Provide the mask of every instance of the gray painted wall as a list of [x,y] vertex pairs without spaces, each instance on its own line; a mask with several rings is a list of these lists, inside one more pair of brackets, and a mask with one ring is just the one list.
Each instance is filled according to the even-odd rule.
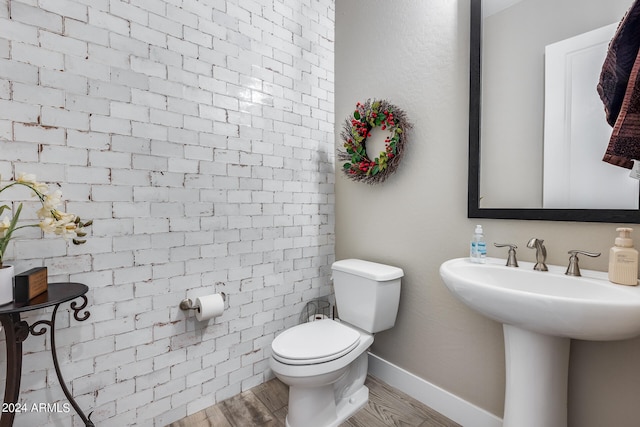
[[[338,171],[336,178],[336,259],[356,257],[397,265],[405,270],[399,317],[394,328],[376,335],[373,351],[383,358],[495,414],[502,415],[504,390],[504,351],[501,325],[473,313],[450,295],[438,275],[439,265],[448,258],[467,256],[469,239],[476,222],[484,225],[489,245],[489,256],[506,257],[506,253],[492,246],[493,242],[508,241],[518,244],[520,260],[533,261],[533,251],[526,248],[526,241],[533,236],[545,239],[550,263],[564,265],[568,259],[567,251],[575,248],[605,252],[599,259],[581,259],[583,269],[606,270],[608,250],[614,240],[616,224],[491,220],[466,219],[467,177],[468,78],[469,5],[467,1],[441,0],[398,0],[391,2],[379,0],[336,1],[336,134],[356,103],[370,97],[386,99],[405,110],[414,123],[406,155],[396,174],[383,184],[374,186],[350,181]],[[569,390],[569,425],[573,427],[636,426],[640,415],[640,368],[640,339],[618,342],[572,342]]]

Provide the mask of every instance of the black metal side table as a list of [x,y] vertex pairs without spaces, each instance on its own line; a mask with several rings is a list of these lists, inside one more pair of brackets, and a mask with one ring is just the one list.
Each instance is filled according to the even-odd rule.
[[[81,315],[80,313],[87,305],[87,299],[85,295],[88,290],[86,285],[79,283],[50,283],[46,292],[25,303],[12,303],[0,306],[0,322],[3,328],[6,340],[7,372],[3,410],[0,419],[0,427],[12,427],[16,411],[10,405],[17,405],[19,396],[22,367],[22,342],[26,340],[30,333],[35,336],[44,335],[49,327],[51,346],[51,352],[55,371],[61,387],[66,397],[87,427],[94,427],[90,417],[85,416],[66,386],[60,370],[56,352],[55,337],[55,323],[57,311],[60,304],[79,298],[83,301],[79,306],[75,301],[71,302],[70,307],[73,311],[74,318],[78,321],[83,321],[89,318],[90,314],[86,309]],[[44,308],[54,306],[51,320],[39,320],[30,325],[20,318],[20,313]],[[8,410],[4,410],[4,406],[8,406]]]

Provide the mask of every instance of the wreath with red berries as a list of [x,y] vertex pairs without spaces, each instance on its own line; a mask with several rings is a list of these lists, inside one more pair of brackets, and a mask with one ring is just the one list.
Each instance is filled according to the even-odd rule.
[[[358,102],[352,116],[345,120],[341,134],[344,142],[344,150],[338,150],[338,159],[345,162],[342,166],[344,173],[354,181],[362,181],[372,184],[382,182],[392,174],[396,169],[404,152],[406,132],[412,126],[407,121],[404,111],[384,100],[368,100],[363,104]],[[373,160],[368,157],[366,150],[366,139],[371,136],[371,131],[378,126],[383,131],[388,131],[389,135],[385,140],[385,150],[380,152],[378,156]]]

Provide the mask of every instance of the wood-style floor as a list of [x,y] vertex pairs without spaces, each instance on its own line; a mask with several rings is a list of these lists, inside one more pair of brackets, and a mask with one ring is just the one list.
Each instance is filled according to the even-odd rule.
[[[284,427],[288,400],[288,387],[276,378],[263,384],[169,425],[168,427],[243,427],[257,426]],[[405,394],[369,375],[366,384],[370,391],[368,404],[339,427],[374,427],[397,426],[432,427],[461,427],[461,426]]]

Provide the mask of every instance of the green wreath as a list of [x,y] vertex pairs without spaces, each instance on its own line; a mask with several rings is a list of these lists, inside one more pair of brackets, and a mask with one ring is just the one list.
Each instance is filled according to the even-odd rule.
[[[392,174],[396,169],[404,152],[404,147],[406,136],[406,131],[412,126],[407,121],[405,112],[384,100],[368,100],[363,104],[358,102],[352,116],[345,120],[341,134],[344,142],[344,150],[338,150],[338,159],[345,162],[342,166],[344,173],[353,180],[366,182],[370,184],[382,182]],[[389,134],[385,141],[385,149],[373,160],[367,156],[366,147],[366,139],[371,136],[371,130],[378,127],[383,131],[388,130]]]

